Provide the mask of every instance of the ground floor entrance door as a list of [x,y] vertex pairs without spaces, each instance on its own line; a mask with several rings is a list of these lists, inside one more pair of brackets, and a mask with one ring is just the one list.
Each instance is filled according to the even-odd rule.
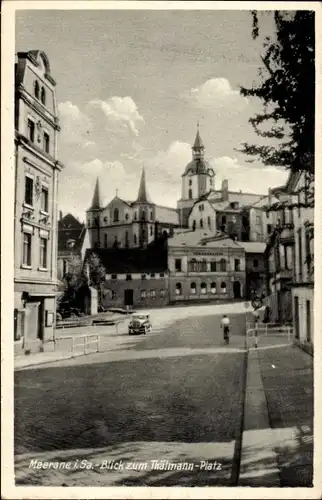
[[241,298],[241,285],[239,281],[235,281],[233,284],[234,299],[235,298]]
[[127,306],[133,306],[133,298],[134,296],[133,289],[125,289],[124,292],[124,305]]

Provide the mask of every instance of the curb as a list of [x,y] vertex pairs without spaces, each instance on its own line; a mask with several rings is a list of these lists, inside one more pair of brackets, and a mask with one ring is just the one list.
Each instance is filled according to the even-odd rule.
[[52,359],[44,361],[40,361],[36,363],[26,364],[26,365],[14,367],[14,371],[21,371],[30,368],[35,367],[36,369],[39,365],[40,366],[61,361],[65,361],[71,359],[78,358],[76,357],[86,356],[90,354],[96,354],[96,352],[92,352],[94,353],[85,353],[87,354],[82,353],[74,355],[69,355],[65,357],[55,358],[57,359]]
[[[240,466],[238,482],[238,486],[263,487],[280,487],[280,473],[277,460],[277,455],[273,447],[273,431],[270,425],[266,396],[264,389],[257,350],[248,351],[248,357],[243,425]],[[256,466],[262,460],[264,464],[256,470]]]

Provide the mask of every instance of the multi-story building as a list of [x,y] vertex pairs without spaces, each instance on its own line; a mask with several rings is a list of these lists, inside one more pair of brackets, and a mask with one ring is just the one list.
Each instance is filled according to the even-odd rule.
[[117,195],[104,207],[102,204],[100,193],[99,180],[97,179],[91,206],[87,211],[87,225],[91,248],[144,248],[166,233],[170,235],[173,233],[173,229],[179,227],[179,219],[176,209],[162,206],[153,203],[147,191],[145,173],[143,168],[137,199],[134,201],[127,201],[123,200]]
[[14,264],[14,329],[15,339],[24,338],[25,347],[35,341],[44,340],[53,338],[54,332],[57,276],[57,194],[59,173],[63,167],[57,158],[57,146],[59,130],[59,124],[55,90],[56,83],[51,74],[49,60],[44,52],[36,50],[18,54],[15,66],[15,158],[14,243],[15,247]]
[[307,350],[312,351],[314,342],[314,336],[313,334],[314,326],[313,322],[314,314],[314,209],[310,206],[312,202],[310,194],[313,190],[312,182],[308,174],[303,172],[296,175],[294,186],[293,202],[297,205],[293,210],[293,221],[294,227],[293,231],[294,245],[294,265],[293,280],[291,288],[292,292],[292,304],[294,324],[295,340],[297,342]]
[[245,292],[245,249],[237,242],[220,233],[215,234],[212,232],[198,229],[196,230],[188,230],[175,233],[173,237],[168,240],[169,295],[170,303],[174,303],[198,301],[202,302],[217,300],[238,299],[243,297]]
[[246,283],[245,292],[244,296],[248,299],[252,299],[252,294],[254,291],[257,295],[262,296],[266,294],[266,269],[264,255],[266,245],[262,242],[238,242],[244,248],[245,252]]
[[58,223],[58,252],[57,275],[58,280],[62,280],[66,274],[73,269],[75,272],[75,266],[79,265],[80,270],[82,267],[86,249],[90,247],[89,243],[88,234],[84,223],[81,222],[71,214],[66,214],[64,218],[61,211]]

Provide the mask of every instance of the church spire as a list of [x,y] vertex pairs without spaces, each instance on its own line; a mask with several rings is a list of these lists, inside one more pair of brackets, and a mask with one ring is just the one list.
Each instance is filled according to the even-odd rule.
[[138,196],[136,202],[147,203],[151,203],[150,199],[147,192],[146,186],[145,171],[144,167],[143,166],[140,183],[138,194]]
[[95,186],[94,191],[91,207],[91,209],[96,209],[96,210],[101,208],[100,190],[99,187],[99,178],[97,177]]
[[197,122],[197,131],[194,143],[193,147],[192,145],[193,157],[195,159],[199,159],[203,158],[204,154],[204,145],[202,140],[200,136],[199,127],[199,122]]

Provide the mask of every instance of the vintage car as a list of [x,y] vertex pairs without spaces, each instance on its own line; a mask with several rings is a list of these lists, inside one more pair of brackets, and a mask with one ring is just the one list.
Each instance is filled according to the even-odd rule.
[[150,322],[149,315],[145,314],[134,314],[131,319],[131,320],[129,324],[128,331],[129,335],[142,334],[146,334],[146,333],[151,331],[152,327],[152,326]]

